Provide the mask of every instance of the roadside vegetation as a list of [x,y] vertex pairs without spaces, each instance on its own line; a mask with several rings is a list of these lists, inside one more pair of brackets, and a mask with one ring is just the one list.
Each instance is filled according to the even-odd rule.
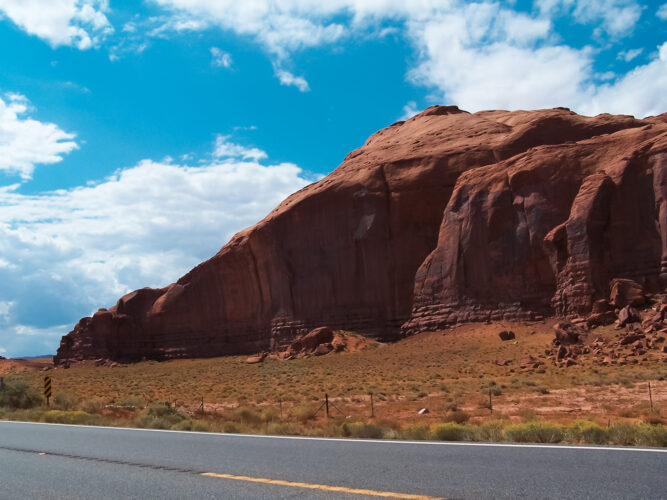
[[619,422],[606,428],[590,420],[579,419],[567,424],[559,424],[538,420],[528,414],[520,424],[503,417],[470,423],[468,415],[460,411],[445,416],[442,422],[429,425],[412,424],[400,426],[393,422],[381,421],[354,421],[341,417],[316,420],[312,406],[297,407],[286,417],[282,417],[271,407],[256,408],[242,407],[212,414],[188,415],[167,402],[155,402],[142,407],[132,405],[99,407],[82,402],[79,406],[68,401],[56,401],[52,407],[46,407],[24,381],[14,379],[1,394],[0,419],[36,421],[67,424],[120,426],[187,431],[290,435],[384,439],[536,443],[565,443],[631,445],[667,447],[667,428],[661,423],[635,423]]
[[[628,365],[601,366],[584,359],[576,366],[562,368],[546,361],[536,366],[532,361],[543,359],[554,333],[550,324],[504,324],[516,332],[516,340],[502,343],[497,336],[498,325],[467,325],[444,332],[424,334],[369,350],[287,361],[268,359],[262,363],[248,365],[241,356],[160,362],[148,361],[130,365],[98,366],[83,363],[67,369],[49,367],[48,360],[32,361],[28,370],[14,361],[11,370],[1,371],[5,386],[0,392],[0,419],[200,431],[386,439],[602,444],[649,446],[667,446],[667,435],[664,403],[667,396],[667,363],[647,355]],[[53,398],[46,408],[40,392],[45,374],[53,379]],[[612,337],[618,333],[612,327],[596,329],[596,335]],[[324,406],[325,393],[330,398],[329,417]],[[523,360],[531,357],[529,367]]]

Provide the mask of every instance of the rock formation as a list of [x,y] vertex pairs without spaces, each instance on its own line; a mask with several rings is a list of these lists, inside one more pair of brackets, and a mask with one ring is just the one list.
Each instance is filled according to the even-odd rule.
[[454,107],[434,106],[404,122],[398,122],[374,134],[328,176],[290,196],[259,223],[237,234],[216,255],[164,289],[140,289],[121,298],[116,305],[81,320],[70,334],[64,336],[55,361],[104,358],[118,360],[155,359],[263,352],[286,347],[297,336],[323,325],[385,339],[441,327],[459,321],[579,315],[589,312],[596,299],[609,296],[609,281],[615,278],[632,278],[650,292],[667,283],[667,115],[639,120],[626,116],[582,117],[564,108],[536,111],[490,111],[471,114]]
[[[436,247],[416,272],[412,319],[403,327],[406,333],[442,327],[456,321],[532,318],[538,315],[579,315],[590,311],[595,300],[609,295],[609,283],[612,278],[630,277],[655,290],[664,284],[666,267],[667,217],[667,152],[666,115],[641,121],[604,115],[589,119],[577,116],[555,115],[551,112],[535,114],[530,126],[540,130],[544,143],[490,165],[470,170],[460,176],[444,214]],[[512,124],[522,113],[489,112]],[[559,126],[548,127],[555,120],[561,120]],[[574,139],[573,122],[579,135]]]

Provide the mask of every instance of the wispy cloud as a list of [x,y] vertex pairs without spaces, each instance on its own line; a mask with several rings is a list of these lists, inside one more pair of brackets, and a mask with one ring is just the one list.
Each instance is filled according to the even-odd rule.
[[403,106],[402,110],[402,114],[399,118],[399,120],[407,120],[420,112],[415,101],[410,101],[405,105]]
[[598,34],[604,33],[613,37],[624,37],[632,33],[641,16],[642,6],[635,0],[536,0],[535,4],[542,14],[552,16],[559,15],[566,15],[571,17],[578,23],[595,25]]
[[297,87],[299,91],[304,92],[308,92],[310,89],[308,82],[303,77],[297,76],[290,72],[286,70],[275,67],[275,72],[279,79],[281,85],[289,86],[293,86]]
[[228,68],[232,66],[232,58],[230,54],[222,50],[217,47],[211,47],[210,51],[212,58],[211,63],[213,66],[220,67]]
[[630,62],[639,56],[643,51],[641,47],[636,49],[632,49],[620,51],[618,54],[617,59],[622,60],[626,62]]
[[656,12],[656,16],[662,20],[664,21],[667,20],[667,3],[663,3],[658,9]]
[[231,142],[229,135],[216,135],[215,145],[213,153],[214,157],[219,158],[240,158],[244,160],[250,159],[256,161],[262,160],[268,158],[268,155],[263,151],[257,148],[251,147],[251,148]]

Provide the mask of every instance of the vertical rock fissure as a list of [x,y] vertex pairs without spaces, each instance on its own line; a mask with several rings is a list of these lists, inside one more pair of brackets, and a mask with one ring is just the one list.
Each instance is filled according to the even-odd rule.
[[256,257],[252,247],[252,243],[249,238],[248,245],[248,251],[251,258],[254,274],[254,276],[258,291],[259,295],[260,303],[259,311],[263,313],[265,310],[265,301],[262,284],[260,279],[258,265]]
[[391,292],[392,302],[390,305],[390,311],[385,311],[383,320],[386,328],[387,319],[387,312],[391,316],[390,321],[395,319],[400,307],[399,303],[398,291],[396,285],[395,267],[393,251],[392,206],[391,193],[385,170],[386,165],[382,164],[379,169],[380,177],[385,195],[385,208],[387,223],[387,251],[388,275],[389,285]]

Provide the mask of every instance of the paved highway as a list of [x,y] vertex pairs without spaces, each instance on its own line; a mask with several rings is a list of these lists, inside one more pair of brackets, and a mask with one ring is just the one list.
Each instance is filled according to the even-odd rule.
[[0,498],[80,499],[133,498],[365,498],[537,498],[664,499],[667,491],[667,450],[599,447],[536,446],[322,439],[175,432],[10,422],[0,422]]

